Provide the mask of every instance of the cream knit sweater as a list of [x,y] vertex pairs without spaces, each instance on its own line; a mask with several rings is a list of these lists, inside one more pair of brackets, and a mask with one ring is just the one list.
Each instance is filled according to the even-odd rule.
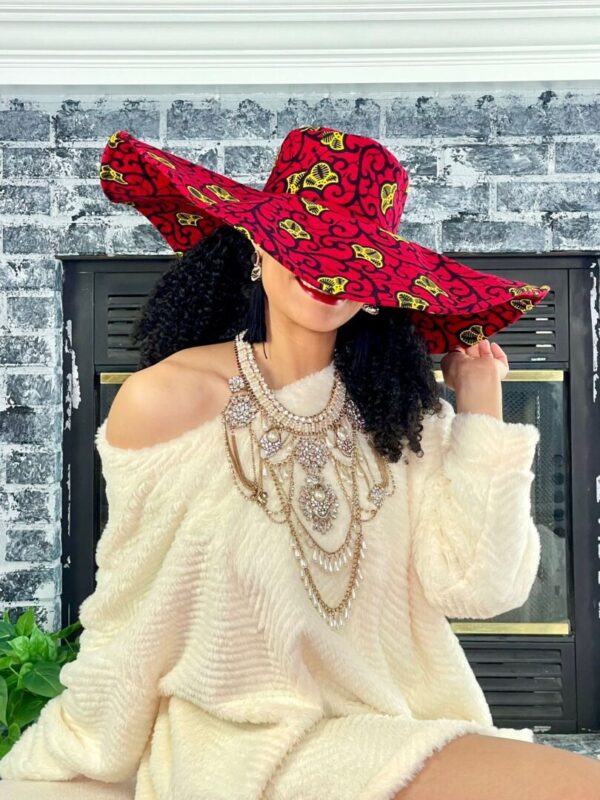
[[[219,416],[168,441],[135,451],[108,445],[105,419],[95,435],[106,482],[109,517],[97,547],[97,588],[80,606],[81,648],[76,660],[63,666],[60,678],[66,689],[49,703],[0,763],[1,778],[67,781],[79,775],[115,783],[137,775],[135,800],[390,800],[421,768],[425,759],[453,738],[470,732],[533,741],[533,731],[494,727],[487,702],[447,617],[485,619],[524,604],[540,563],[540,539],[531,514],[530,489],[539,430],[531,424],[507,423],[488,415],[460,413],[444,400],[444,415],[424,418],[423,459],[406,449],[410,464],[392,463],[396,487],[375,518],[363,527],[367,547],[349,621],[341,629],[331,629],[315,610],[302,583],[287,528],[271,521],[261,508],[241,497],[227,462]],[[295,413],[314,414],[325,406],[333,380],[332,364],[276,391],[277,398]],[[348,570],[330,573],[313,572],[325,600],[335,605],[347,586]],[[346,519],[341,508],[335,529],[330,532],[332,551],[344,540]]]

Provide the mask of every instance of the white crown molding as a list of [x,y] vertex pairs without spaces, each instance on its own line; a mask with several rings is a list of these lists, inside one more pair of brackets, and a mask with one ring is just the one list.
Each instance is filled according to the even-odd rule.
[[2,86],[179,86],[289,84],[375,84],[598,81],[600,77],[600,1],[592,0],[515,2],[510,0],[459,0],[407,2],[348,0],[344,2],[278,0],[170,3],[160,0],[74,0],[10,3],[0,1],[0,81]]

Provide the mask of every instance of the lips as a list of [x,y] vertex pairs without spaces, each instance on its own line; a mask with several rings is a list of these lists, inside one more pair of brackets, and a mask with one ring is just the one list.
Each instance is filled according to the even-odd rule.
[[346,301],[341,298],[336,298],[319,290],[316,289],[298,277],[295,277],[296,281],[305,292],[314,299],[329,305],[338,305]]

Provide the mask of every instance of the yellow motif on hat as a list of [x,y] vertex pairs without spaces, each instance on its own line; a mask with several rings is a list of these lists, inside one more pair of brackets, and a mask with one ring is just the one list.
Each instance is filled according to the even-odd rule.
[[407,241],[406,239],[398,234],[391,231],[383,227],[379,226],[379,230],[385,232],[398,241]]
[[521,312],[525,313],[533,309],[534,305],[530,299],[525,298],[523,299],[513,299],[509,301],[510,305]]
[[212,205],[216,204],[216,201],[214,199],[210,198],[201,192],[200,190],[193,186],[189,185],[186,187],[191,195],[196,198],[207,204]]
[[303,126],[298,129],[301,131],[315,131],[315,132],[321,129],[321,127],[319,126]]
[[177,250],[179,251],[175,251],[175,255],[179,258],[182,258],[183,256],[183,251]]
[[294,239],[312,239],[311,235],[300,225],[294,220],[290,218],[279,221],[279,227],[280,227],[291,235]]
[[382,183],[380,190],[380,202],[381,212],[385,213],[393,204],[394,197],[398,187],[396,183]]
[[252,236],[251,235],[247,228],[241,225],[233,225],[233,227],[241,232],[252,242],[253,242]]
[[176,218],[178,223],[183,226],[197,226],[198,220],[203,219],[201,215],[186,213],[188,212],[176,212]]
[[150,151],[147,151],[147,155],[164,164],[168,167],[174,170],[177,169],[175,165],[162,156],[161,156]]
[[542,285],[538,287],[534,285],[530,284],[526,284],[520,287],[509,287],[508,291],[513,294],[520,294],[524,293],[529,292],[539,293],[540,291],[549,290],[551,287],[548,285]]
[[399,291],[395,293],[399,308],[405,308],[417,310],[425,310],[430,304],[429,302],[423,299],[409,293],[407,292]]
[[353,242],[351,246],[355,254],[356,258],[367,260],[377,268],[383,268],[383,257],[381,252],[371,247],[366,247]]
[[339,131],[335,130],[325,133],[320,139],[320,141],[334,151],[341,151],[345,150],[344,139],[344,134]]
[[318,217],[323,211],[327,210],[326,206],[308,200],[300,195],[300,199],[303,204],[308,212]]
[[484,335],[482,326],[478,324],[474,324],[469,327],[459,332],[458,337],[462,342],[469,346],[484,340],[488,337]]
[[290,174],[286,179],[287,192],[290,193],[295,194],[301,186],[303,177],[306,175],[306,170],[302,170],[295,173]]
[[220,186],[216,184],[205,185],[205,188],[210,190],[222,200],[239,202],[239,199],[234,196],[227,190]]
[[445,294],[443,295],[449,296],[447,292],[437,285],[432,279],[425,275],[421,274],[415,279],[414,284],[424,289],[429,292],[435,297],[440,294]]
[[339,176],[330,166],[326,161],[319,161],[312,166],[308,174],[304,179],[304,186],[321,190],[330,184],[339,183]]
[[120,143],[122,143],[125,139],[117,137],[118,132],[114,132],[108,139],[108,146],[114,149],[118,147]]
[[115,170],[107,164],[101,166],[99,172],[99,176],[102,180],[113,181],[119,183],[123,185],[128,185],[128,182],[124,178],[122,173]]
[[348,281],[349,280],[341,276],[336,276],[332,277],[328,276],[318,276],[318,281],[322,290],[334,295],[343,292]]

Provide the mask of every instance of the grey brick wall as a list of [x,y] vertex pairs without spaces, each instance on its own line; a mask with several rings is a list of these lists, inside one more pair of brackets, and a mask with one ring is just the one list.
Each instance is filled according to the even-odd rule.
[[279,142],[293,126],[321,124],[377,138],[398,156],[411,175],[411,187],[400,232],[426,246],[445,251],[533,252],[600,249],[600,85],[596,89],[551,91],[528,90],[416,92],[345,87],[336,91],[301,88],[295,93],[268,86],[243,95],[230,90],[177,97],[167,92],[122,96],[0,95],[0,451],[3,455],[0,476],[0,608],[9,607],[11,619],[30,604],[36,606],[39,624],[48,631],[60,625],[60,550],[62,402],[61,302],[62,266],[54,254],[173,253],[150,223],[130,207],[110,204],[98,186],[99,158],[109,135],[120,128],[260,188],[265,182]]

